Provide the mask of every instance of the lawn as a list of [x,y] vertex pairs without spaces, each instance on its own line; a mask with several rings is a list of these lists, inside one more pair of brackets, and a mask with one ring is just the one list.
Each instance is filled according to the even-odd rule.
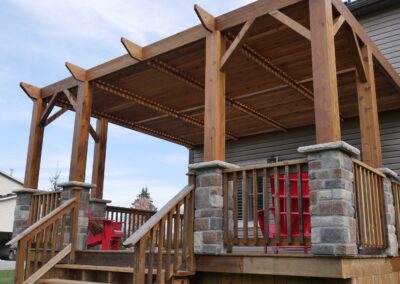
[[14,282],[14,270],[2,270],[4,271],[0,271],[0,284],[10,284]]

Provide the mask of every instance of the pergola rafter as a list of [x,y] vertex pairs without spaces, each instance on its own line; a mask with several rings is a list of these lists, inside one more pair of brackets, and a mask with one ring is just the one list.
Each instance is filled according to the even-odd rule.
[[[146,107],[153,110],[164,113],[167,115],[186,122],[199,127],[204,128],[204,123],[200,120],[169,107],[154,101],[129,90],[120,87],[109,83],[105,82],[99,80],[93,83],[94,86],[105,91],[110,93],[121,97],[128,100],[131,100],[138,104]],[[228,136],[232,139],[237,140],[237,136],[228,131],[227,132]]]

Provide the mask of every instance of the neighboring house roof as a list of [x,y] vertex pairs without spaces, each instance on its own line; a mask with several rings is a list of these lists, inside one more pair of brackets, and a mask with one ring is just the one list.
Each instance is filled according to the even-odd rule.
[[23,182],[20,180],[12,176],[1,171],[0,172],[0,199],[4,199],[2,198],[7,197],[14,195],[11,193],[15,190],[23,187]]
[[0,202],[8,200],[15,199],[17,197],[16,194],[13,193],[11,194],[0,196]]
[[10,175],[5,173],[6,172],[0,171],[0,175],[5,177],[16,183],[20,184],[18,185],[23,185],[23,181],[21,181],[21,180],[14,177]]

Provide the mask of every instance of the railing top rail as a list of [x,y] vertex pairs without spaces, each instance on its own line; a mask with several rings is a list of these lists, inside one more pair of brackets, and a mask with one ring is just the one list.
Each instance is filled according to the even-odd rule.
[[12,245],[16,243],[23,238],[29,234],[33,232],[43,225],[46,224],[54,219],[56,219],[61,215],[65,212],[64,211],[69,209],[75,202],[77,197],[73,197],[73,198],[69,200],[60,206],[58,207],[50,213],[33,224],[21,233],[16,236],[6,244],[8,245]]
[[125,246],[130,245],[134,245],[151,230],[154,226],[160,222],[165,215],[169,212],[182,200],[194,189],[194,185],[189,185],[185,187],[177,194],[165,205],[155,214],[147,221],[134,233],[123,243]]
[[158,211],[152,210],[140,209],[134,208],[130,208],[115,206],[108,206],[107,205],[106,210],[114,211],[112,210],[119,211],[125,211],[134,212],[145,213],[149,213],[149,214],[157,212]]
[[359,160],[353,158],[352,160],[353,162],[354,163],[364,168],[365,168],[370,171],[384,178],[386,178],[386,175],[380,172],[374,168],[366,164]]
[[305,157],[304,159],[300,159],[281,161],[282,162],[268,163],[262,163],[251,165],[241,166],[238,168],[233,168],[226,169],[223,171],[224,173],[241,172],[241,171],[259,169],[270,168],[286,166],[301,164],[306,164],[309,162],[308,161]]
[[400,186],[400,181],[399,180],[395,180],[393,178],[391,182]]
[[33,196],[42,195],[60,194],[61,192],[61,190],[57,190],[53,191],[39,191],[32,194]]

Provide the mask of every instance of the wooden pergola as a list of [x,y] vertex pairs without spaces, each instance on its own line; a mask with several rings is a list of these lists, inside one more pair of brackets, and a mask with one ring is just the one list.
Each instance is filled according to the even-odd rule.
[[[382,163],[379,131],[378,112],[400,108],[400,78],[343,3],[339,0],[260,0],[216,18],[198,6],[194,6],[201,24],[144,47],[122,38],[127,54],[87,70],[69,63],[65,64],[73,76],[40,89],[25,83],[20,83],[23,89],[34,102],[25,180],[25,187],[37,188],[44,128],[68,110],[76,111],[70,172],[70,180],[84,181],[89,134],[96,143],[92,181],[98,185],[93,197],[102,197],[108,121],[109,122],[191,148],[203,144],[205,161],[225,159],[225,139],[235,140],[257,134],[288,130],[299,127],[316,124],[316,143],[321,143],[341,140],[340,122],[359,115],[364,162],[374,167],[380,167]],[[96,127],[90,126],[90,116],[98,119]],[[54,106],[62,108],[51,115]]]

